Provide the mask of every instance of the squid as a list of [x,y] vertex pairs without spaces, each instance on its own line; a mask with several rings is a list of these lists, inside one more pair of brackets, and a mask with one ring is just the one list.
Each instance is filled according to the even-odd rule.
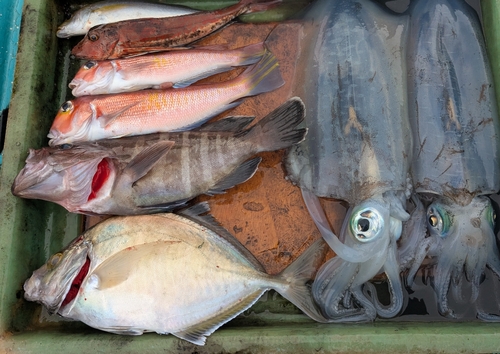
[[[407,282],[410,287],[423,261],[430,262],[432,279],[439,313],[447,318],[457,318],[456,309],[450,308],[448,299],[450,291],[455,301],[474,303],[478,297],[484,272],[488,266],[495,275],[500,276],[500,260],[494,230],[496,214],[488,195],[500,190],[500,129],[492,79],[479,19],[475,11],[463,0],[415,0],[410,6],[410,27],[407,52],[409,112],[414,142],[411,172],[414,190],[418,195],[413,196],[415,207],[411,217],[411,227],[406,227],[401,241],[400,256],[402,268],[407,269]],[[489,321],[498,321],[500,316],[486,313],[477,305],[477,318]],[[468,297],[464,295],[464,287],[469,288]]]
[[[317,0],[305,16],[302,42],[305,47],[298,61],[298,67],[303,68],[294,79],[294,93],[304,100],[306,107],[306,123],[308,134],[305,140],[289,151],[286,160],[287,177],[301,188],[306,206],[322,236],[337,255],[325,263],[318,272],[312,287],[313,296],[327,318],[333,321],[372,321],[378,316],[390,318],[396,316],[402,308],[403,298],[397,242],[401,234],[402,223],[411,217],[405,210],[406,200],[409,196],[408,175],[412,151],[412,138],[407,106],[405,48],[408,18],[404,15],[398,15],[369,0]],[[350,205],[338,237],[330,227],[318,198],[332,198],[346,202]],[[390,305],[382,305],[370,280],[381,272],[387,276],[391,298]]]

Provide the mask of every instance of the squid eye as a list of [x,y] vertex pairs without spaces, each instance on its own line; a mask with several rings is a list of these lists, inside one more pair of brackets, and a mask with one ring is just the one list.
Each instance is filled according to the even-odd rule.
[[47,267],[50,269],[52,269],[56,267],[59,263],[62,258],[63,253],[56,253],[51,257],[47,263]]
[[89,61],[85,63],[83,67],[86,70],[88,70],[96,66],[97,66],[97,62],[95,61]]
[[94,42],[98,40],[99,38],[99,36],[97,34],[93,33],[89,33],[88,37],[90,41]]
[[354,212],[351,218],[350,226],[352,234],[358,241],[363,242],[368,242],[372,241],[378,237],[382,232],[384,226],[384,222],[382,216],[375,209],[365,208],[355,212]]
[[438,205],[431,204],[427,211],[427,216],[428,224],[431,230],[432,231],[442,237],[445,237],[448,233],[450,226],[450,218],[446,210],[442,207]]
[[62,112],[68,112],[72,110],[73,110],[73,105],[71,101],[66,101],[66,102],[62,104],[61,108]]

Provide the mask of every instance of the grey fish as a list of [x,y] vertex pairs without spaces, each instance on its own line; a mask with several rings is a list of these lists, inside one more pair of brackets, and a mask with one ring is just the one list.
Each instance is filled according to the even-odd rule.
[[99,141],[75,146],[64,146],[30,151],[25,166],[15,179],[12,188],[13,194],[25,198],[48,200],[60,204],[70,212],[119,215],[142,214],[170,210],[201,194],[219,194],[230,188],[251,178],[258,167],[261,157],[250,158],[260,152],[287,148],[303,140],[307,129],[297,128],[304,116],[304,106],[300,99],[292,98],[251,127],[245,128],[254,117],[231,117],[206,125],[201,130],[176,133],[165,133]]
[[51,311],[101,330],[124,335],[140,335],[146,332],[169,333],[198,345],[205,345],[206,338],[222,325],[250,307],[269,289],[274,289],[316,321],[327,322],[313,303],[308,284],[324,254],[325,244],[319,239],[287,268],[278,275],[268,275],[258,261],[226,230],[216,223],[211,215],[199,216],[208,210],[207,204],[199,204],[177,215],[172,213],[119,217],[110,218],[98,224],[78,238],[63,251],[54,255],[25,282],[25,299],[43,304]]

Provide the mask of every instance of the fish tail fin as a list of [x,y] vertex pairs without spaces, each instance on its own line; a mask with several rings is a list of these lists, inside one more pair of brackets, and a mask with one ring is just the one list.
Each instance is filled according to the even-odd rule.
[[266,151],[272,151],[287,148],[302,141],[307,133],[307,128],[296,128],[304,120],[305,112],[305,108],[302,100],[298,97],[293,97],[263,118],[259,122],[248,129],[238,134],[241,136],[246,135],[246,139],[252,140],[257,147],[259,152]]
[[254,64],[256,63],[266,54],[267,50],[264,44],[264,42],[260,42],[243,47],[235,49],[238,54],[238,61],[237,65],[240,66]]
[[313,277],[325,255],[327,244],[322,239],[318,239],[301,255],[290,265],[277,276],[289,284],[285,290],[281,289],[276,289],[280,294],[291,302],[314,320],[320,322],[328,322],[314,301],[312,296],[310,283]]
[[267,50],[262,57],[262,59],[254,65],[246,69],[236,80],[245,86],[246,93],[245,96],[252,96],[271,91],[276,89],[284,85],[284,81],[279,70],[279,65],[275,56]]
[[282,0],[250,0],[247,2],[250,2],[249,9],[244,13],[249,13],[266,11],[275,7],[282,3]]

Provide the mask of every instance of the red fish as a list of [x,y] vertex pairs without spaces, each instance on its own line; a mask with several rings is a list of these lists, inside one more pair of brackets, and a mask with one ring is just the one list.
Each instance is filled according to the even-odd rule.
[[241,98],[275,90],[284,84],[276,57],[267,51],[260,61],[247,69],[240,75],[234,79],[219,83],[198,85],[176,89],[172,88],[163,90],[147,90],[118,94],[87,96],[80,97],[64,103],[55,118],[49,133],[49,145],[72,144],[103,139],[170,131],[182,131],[191,129],[200,125],[216,115],[234,107],[241,103]]
[[153,52],[167,50],[172,47],[180,47],[204,37],[227,24],[237,17],[245,13],[264,11],[278,4],[282,0],[240,0],[237,4],[219,10],[203,12],[170,18],[154,18],[129,20],[97,26],[91,29],[83,39],[73,48],[72,52],[77,58],[98,60],[113,59]]

